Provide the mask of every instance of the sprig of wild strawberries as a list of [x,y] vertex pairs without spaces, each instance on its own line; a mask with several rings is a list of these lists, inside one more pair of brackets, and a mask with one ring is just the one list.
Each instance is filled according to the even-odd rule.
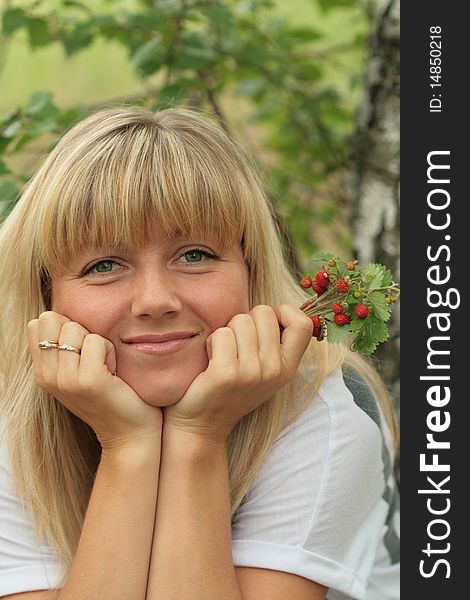
[[380,342],[387,340],[389,335],[386,323],[390,319],[392,305],[399,301],[399,286],[393,279],[391,272],[382,264],[370,263],[362,267],[355,261],[346,261],[331,254],[325,253],[312,257],[317,270],[313,277],[309,274],[302,278],[300,285],[307,290],[311,290],[312,296],[299,308],[312,318],[313,334],[320,342],[326,337],[329,342],[347,342],[352,340],[351,349],[366,354],[372,353]]

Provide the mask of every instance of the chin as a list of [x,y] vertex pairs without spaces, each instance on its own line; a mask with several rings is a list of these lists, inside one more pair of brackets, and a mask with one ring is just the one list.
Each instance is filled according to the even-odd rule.
[[153,406],[163,407],[175,405],[184,395],[189,387],[199,374],[206,370],[208,363],[207,353],[194,358],[189,365],[187,361],[164,368],[155,369],[147,366],[144,367],[126,364],[118,365],[117,373],[138,395],[145,402]]
[[179,377],[175,376],[167,381],[162,380],[167,378],[160,377],[156,380],[152,382],[152,378],[142,378],[137,381],[126,381],[134,390],[144,402],[151,405],[160,407],[171,406],[177,403],[182,398],[189,387],[200,372],[195,373],[194,376],[187,373],[183,376]]

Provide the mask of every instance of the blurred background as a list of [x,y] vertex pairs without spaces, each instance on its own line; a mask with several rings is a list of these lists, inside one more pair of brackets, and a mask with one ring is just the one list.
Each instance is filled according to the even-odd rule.
[[[257,164],[279,217],[286,253],[293,272],[300,275],[310,271],[309,258],[316,251],[332,252],[346,259],[384,263],[399,281],[399,0],[0,0],[0,207],[3,218],[12,208],[23,186],[64,131],[91,111],[110,105],[136,104],[155,109],[182,104],[207,109],[242,143]],[[396,307],[390,325],[391,341],[381,345],[371,359],[384,377],[398,407],[399,381],[399,311]]]

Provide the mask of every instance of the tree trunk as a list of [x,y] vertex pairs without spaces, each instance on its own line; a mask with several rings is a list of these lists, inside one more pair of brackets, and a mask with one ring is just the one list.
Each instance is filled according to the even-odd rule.
[[[399,29],[400,7],[399,0],[377,0],[374,16],[375,23],[370,42],[370,54],[365,73],[365,92],[358,109],[356,134],[353,141],[352,166],[353,219],[354,251],[359,263],[380,262],[392,270],[395,280],[399,279],[399,57]],[[398,407],[399,381],[399,307],[394,305],[393,316],[389,324],[391,340],[379,347],[374,356],[378,362],[377,367],[381,373]]]

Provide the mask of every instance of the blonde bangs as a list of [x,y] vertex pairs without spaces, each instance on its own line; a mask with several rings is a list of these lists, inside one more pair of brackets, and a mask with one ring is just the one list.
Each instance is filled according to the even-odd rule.
[[233,174],[234,157],[227,150],[227,143],[214,145],[213,130],[209,141],[194,125],[194,114],[191,118],[193,129],[171,130],[164,127],[164,112],[159,115],[161,122],[145,120],[135,123],[126,123],[105,132],[98,141],[95,136],[88,144],[79,144],[77,151],[70,151],[74,136],[60,148],[53,163],[56,168],[49,168],[43,182],[42,214],[38,215],[36,234],[38,261],[50,274],[59,271],[73,257],[88,247],[127,249],[142,247],[157,233],[166,237],[210,238],[221,248],[241,242],[250,226],[253,187],[240,160],[240,173]]

